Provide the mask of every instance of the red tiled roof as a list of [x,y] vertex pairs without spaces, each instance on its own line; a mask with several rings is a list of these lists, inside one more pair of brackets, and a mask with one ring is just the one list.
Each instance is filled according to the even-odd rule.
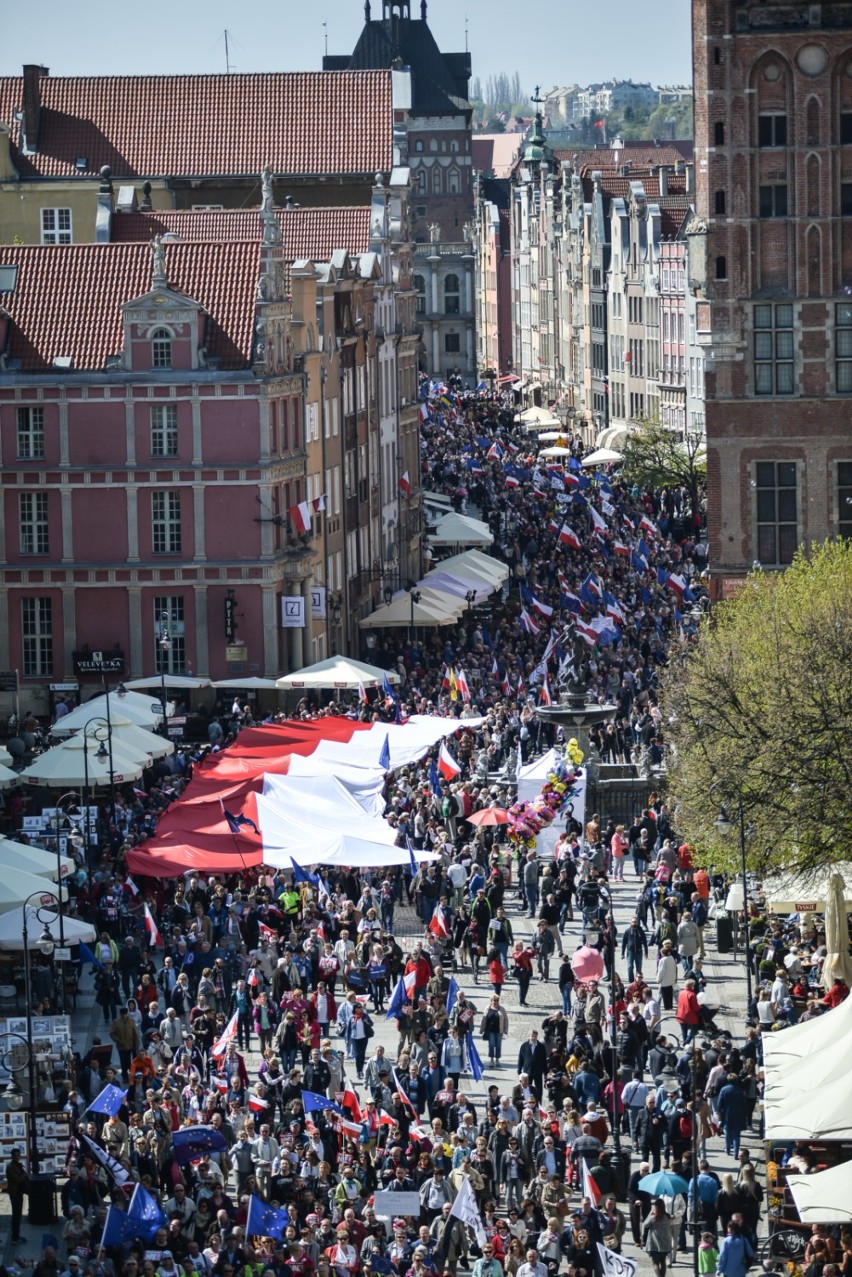
[[0,120],[11,128],[14,161],[21,176],[82,176],[74,161],[85,156],[87,168],[81,172],[92,176],[107,164],[116,178],[141,178],[259,174],[267,161],[275,174],[368,174],[392,166],[392,123],[391,74],[390,70],[188,76],[66,77],[43,76],[39,81],[42,101],[37,155],[24,155],[17,149],[21,134],[14,115],[23,105],[23,77],[0,77]]
[[[318,262],[328,261],[336,250],[344,249],[353,254],[369,251],[370,237],[370,206],[351,207],[308,208],[275,210],[282,234],[282,247],[285,258],[290,261],[306,258]],[[261,236],[260,211],[256,209],[208,211],[161,211],[113,215],[111,227],[112,242],[148,242],[156,235],[174,234],[184,241],[239,240],[259,240]]]
[[[635,170],[628,176],[624,176],[611,170],[603,170],[601,174],[601,189],[604,196],[627,198],[632,182],[641,181],[648,199],[659,200],[659,179],[657,174]],[[668,181],[669,198],[683,198],[686,194],[686,185],[685,176],[669,174]],[[594,188],[592,172],[597,171],[591,167],[582,171],[582,182],[585,199],[590,199]]]
[[629,141],[617,150],[610,147],[586,149],[575,147],[556,150],[556,157],[561,160],[572,160],[576,155],[580,167],[588,166],[590,170],[601,170],[617,168],[629,162],[634,168],[638,166],[674,166],[679,163],[690,162],[693,157],[693,142],[679,140],[658,145],[648,141]]
[[[6,355],[21,359],[25,371],[49,370],[55,358],[70,355],[72,371],[105,369],[107,357],[123,350],[122,304],[152,291],[152,257],[148,244],[90,245],[0,247],[0,265],[15,264],[19,266],[15,291],[0,293],[0,313],[7,312],[13,320]],[[197,244],[165,243],[165,270],[170,289],[196,300],[209,315],[205,342],[209,356],[217,356],[223,369],[247,368],[250,362],[257,282],[261,272],[259,241]]]

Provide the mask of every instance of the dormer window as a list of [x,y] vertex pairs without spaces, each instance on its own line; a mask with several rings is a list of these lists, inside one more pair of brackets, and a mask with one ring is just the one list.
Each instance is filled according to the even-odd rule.
[[170,334],[166,329],[158,328],[151,334],[152,352],[152,368],[168,369],[172,367],[172,339]]

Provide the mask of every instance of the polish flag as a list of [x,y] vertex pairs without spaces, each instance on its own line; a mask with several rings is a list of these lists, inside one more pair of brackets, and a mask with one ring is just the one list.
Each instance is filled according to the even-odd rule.
[[277,940],[278,934],[273,928],[264,923],[259,921],[259,936],[266,939]]
[[227,1093],[229,1086],[228,1080],[226,1077],[218,1075],[213,1075],[211,1078],[211,1085],[218,1093]]
[[450,933],[445,914],[441,906],[437,904],[427,929],[440,939],[449,939]]
[[321,921],[317,927],[317,935],[324,943],[326,939],[323,922]]
[[619,603],[614,599],[606,603],[606,613],[608,617],[615,619],[624,623],[625,621],[625,614]]
[[397,1119],[394,1118],[384,1110],[380,1110],[379,1120],[379,1125],[385,1125],[391,1127],[397,1124]]
[[334,1124],[335,1129],[342,1133],[351,1135],[354,1139],[360,1137],[361,1133],[361,1128],[359,1124],[340,1117],[336,1117]]
[[358,687],[358,697],[360,702],[364,704],[369,704],[366,690],[363,683],[359,682]]
[[512,476],[506,476],[504,481],[507,488],[519,488],[519,481],[516,477]]
[[138,895],[139,889],[133,881],[129,874],[125,881],[124,886],[134,897]]
[[656,525],[646,516],[644,514],[639,524],[639,529],[643,530],[653,537],[660,536]]
[[507,696],[511,693],[511,686],[507,671],[504,675],[501,685],[501,689],[504,695]]
[[616,554],[625,557],[630,557],[630,552],[629,547],[623,542],[617,539],[613,541],[613,549]]
[[318,514],[326,512],[326,494],[322,494],[312,500],[311,504],[314,513]]
[[399,478],[398,483],[399,489],[403,492],[406,497],[410,497],[411,493],[411,483],[408,470]]
[[362,1112],[358,1098],[350,1080],[345,1077],[343,1091],[340,1096],[340,1103],[352,1116],[355,1121],[362,1121]]
[[605,520],[599,512],[591,505],[589,505],[589,511],[592,522],[595,529],[600,532],[606,531],[607,525]]
[[541,688],[540,699],[540,705],[549,706],[552,704],[552,699],[547,678],[546,676]]
[[460,774],[462,768],[451,755],[445,743],[442,743],[440,748],[437,766],[442,776],[445,780],[450,781]]
[[499,666],[496,657],[494,657],[492,667],[491,673],[493,678],[499,678]]
[[147,903],[144,904],[144,913],[145,929],[149,939],[149,943],[152,948],[160,947],[163,943],[162,937],[159,931],[155,920]]
[[550,606],[543,603],[533,596],[532,601],[532,607],[541,615],[547,619],[552,618],[554,609]]
[[471,699],[470,691],[464,671],[460,669],[456,678],[456,685],[459,693],[465,703],[469,703]]
[[583,1195],[589,1198],[593,1208],[597,1206],[601,1197],[601,1191],[590,1174],[587,1166],[585,1160],[581,1158],[582,1172],[582,1187]]
[[238,1012],[235,1011],[233,1015],[227,1024],[221,1036],[211,1049],[211,1054],[215,1056],[220,1056],[224,1054],[228,1044],[236,1039],[238,1023]]
[[598,634],[591,626],[586,624],[577,618],[574,624],[574,630],[589,646],[596,646],[598,639]]
[[559,534],[559,542],[568,545],[578,550],[582,547],[579,539],[574,532],[567,524],[563,524]]
[[248,1107],[254,1112],[263,1112],[268,1106],[267,1101],[263,1098],[256,1094],[250,1092],[248,1099]]
[[297,534],[301,535],[309,532],[311,527],[311,506],[309,502],[301,502],[289,508],[288,512],[294,530]]
[[[419,1115],[414,1105],[403,1089],[396,1068],[392,1068],[392,1075],[397,1092],[404,1107],[408,1109],[415,1121],[419,1121]],[[386,1116],[383,1111],[382,1117]]]
[[540,627],[534,622],[524,607],[522,609],[518,619],[521,629],[527,633],[533,635],[538,635],[540,631]]

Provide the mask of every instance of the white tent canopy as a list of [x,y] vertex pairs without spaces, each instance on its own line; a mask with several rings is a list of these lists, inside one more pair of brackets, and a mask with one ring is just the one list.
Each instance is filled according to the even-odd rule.
[[0,789],[6,789],[14,786],[20,783],[20,778],[19,773],[0,763]]
[[111,770],[108,750],[104,759],[98,757],[100,739],[75,735],[48,750],[36,758],[33,763],[21,772],[21,779],[30,784],[39,784],[51,788],[77,789],[85,785],[87,780],[90,788],[100,785],[118,784],[140,778],[148,763],[148,756],[130,755],[113,745]]
[[[19,908],[0,914],[0,950],[24,951],[22,910]],[[36,949],[46,921],[57,944],[60,936],[58,916],[34,905],[27,905],[28,949]],[[63,931],[66,945],[75,945],[81,943],[90,943],[96,939],[95,929],[91,924],[75,918],[64,916],[63,921]]]
[[563,458],[572,456],[571,449],[563,446],[549,446],[540,450],[538,454],[539,458]]
[[599,447],[582,459],[581,463],[583,467],[594,467],[600,465],[605,465],[619,462],[623,460],[623,454],[611,448]]
[[825,1050],[783,1070],[767,1070],[767,1085],[765,1095],[766,1140],[852,1140],[852,1072],[849,1067],[849,1041],[841,1039],[826,1046]]
[[852,1223],[852,1162],[846,1162],[813,1175],[788,1175],[787,1182],[790,1188],[802,1223],[810,1225],[817,1223]]
[[172,689],[197,690],[211,686],[210,680],[189,675],[180,675],[167,674],[163,675],[153,675],[125,682],[124,686],[129,690],[161,689],[164,683],[167,690]]
[[509,575],[509,569],[506,564],[488,555],[474,549],[447,558],[433,565],[433,569],[461,579],[484,580],[489,581],[498,588]]
[[530,407],[516,416],[516,420],[522,424],[529,430],[535,430],[553,427],[560,427],[563,423],[548,409],[537,407]]
[[61,856],[57,865],[57,856],[53,851],[5,839],[0,839],[0,874],[7,867],[19,870],[56,881],[59,874],[63,879],[75,870],[75,863],[72,858]]
[[236,691],[241,690],[274,690],[277,686],[277,679],[254,676],[253,677],[226,679],[214,681],[211,686],[215,688],[223,688]]
[[493,593],[496,587],[490,582],[480,578],[475,581],[462,579],[443,572],[439,568],[428,573],[418,584],[418,588],[426,588],[433,592],[451,595],[457,598],[466,600],[468,594],[472,589],[476,595],[475,603],[483,601]]
[[843,1001],[840,1005],[815,1019],[802,1022],[780,1031],[764,1034],[762,1038],[765,1066],[767,1077],[767,1088],[774,1083],[775,1074],[785,1064],[807,1061],[810,1057],[829,1048],[839,1042],[845,1051],[852,1045],[852,996]]
[[385,677],[392,684],[398,684],[400,679],[398,674],[338,654],[313,665],[283,676],[277,680],[276,685],[279,689],[356,689],[361,685],[368,687],[381,686]]
[[361,628],[403,628],[411,625],[429,628],[454,624],[458,618],[459,612],[453,598],[448,595],[433,595],[431,599],[414,602],[409,592],[403,591],[392,599],[389,605],[381,606],[359,622]]
[[12,755],[4,746],[0,745],[0,765],[9,766],[13,761]]
[[429,535],[430,543],[436,545],[492,545],[494,538],[492,532],[487,524],[479,520],[453,512],[446,515],[440,519],[433,533]]
[[[113,753],[117,751],[141,759],[146,756],[153,758],[159,758],[172,754],[175,747],[172,741],[135,723],[124,714],[123,708],[117,713],[111,714]],[[109,743],[104,729],[104,733],[100,733],[96,739],[100,740],[102,734],[108,749]],[[90,742],[93,737],[90,731]]]
[[[140,693],[128,692],[124,697],[112,692],[109,699],[109,715],[107,715],[107,698],[103,694],[78,706],[56,722],[51,728],[51,736],[67,736],[84,729],[86,724],[96,717],[113,722],[118,716],[150,731],[155,731],[162,714],[162,706],[159,700]],[[170,713],[174,708],[166,703]]]
[[852,862],[843,862],[809,874],[801,874],[793,872],[780,874],[765,878],[762,884],[763,893],[770,911],[777,913],[812,912],[824,912],[827,904],[830,877],[832,873],[840,873],[847,884],[845,896],[847,908],[852,912]]

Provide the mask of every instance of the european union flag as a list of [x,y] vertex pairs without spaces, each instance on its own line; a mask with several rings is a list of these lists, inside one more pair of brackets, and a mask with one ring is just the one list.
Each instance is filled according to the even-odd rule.
[[137,1183],[126,1211],[122,1212],[114,1206],[110,1206],[104,1226],[101,1242],[101,1246],[115,1246],[125,1242],[138,1240],[151,1241],[159,1228],[168,1226],[168,1219],[156,1201],[141,1185]]
[[383,771],[388,772],[391,770],[391,759],[389,741],[389,735],[386,733],[379,757],[379,764]]
[[250,1199],[250,1203],[246,1221],[245,1231],[247,1236],[261,1236],[281,1240],[283,1232],[289,1224],[290,1220],[287,1210],[269,1205],[258,1196],[253,1194]]
[[231,812],[223,806],[222,811],[229,828],[233,834],[239,834],[242,827],[248,827],[256,834],[260,835],[260,830],[253,820],[241,814],[235,814]]
[[440,775],[438,772],[435,760],[433,758],[430,763],[429,776],[431,789],[435,795],[440,795],[441,789]]
[[409,838],[406,838],[406,844],[409,855],[409,865],[412,878],[417,876],[418,870],[417,863],[413,847]]
[[124,1090],[108,1083],[89,1106],[89,1111],[110,1116],[117,1114],[126,1101],[126,1094]]
[[105,968],[93,951],[86,944],[81,942],[79,945],[79,955],[78,960],[81,964],[85,962],[90,963],[97,971],[101,971]]
[[208,1153],[227,1150],[227,1141],[220,1131],[205,1125],[198,1125],[179,1130],[173,1133],[171,1137],[175,1160],[182,1165],[201,1158]]
[[303,1106],[305,1113],[329,1109],[342,1117],[346,1116],[342,1108],[330,1100],[326,1096],[307,1090],[302,1090],[301,1094]]
[[640,586],[640,596],[644,605],[647,606],[651,605],[652,601],[652,596],[650,590],[644,586]]
[[294,883],[301,882],[306,882],[319,890],[319,879],[318,875],[307,872],[303,867],[299,866],[291,856],[291,863]]
[[446,1009],[448,1017],[451,1012],[457,1000],[459,992],[459,987],[453,976],[451,976],[448,984]]
[[385,696],[395,699],[395,694],[387,673],[388,672],[384,672],[382,678],[382,691]]
[[484,1070],[473,1039],[472,1033],[469,1030],[466,1036],[466,1041],[470,1071],[475,1081],[480,1081],[484,1073]]

